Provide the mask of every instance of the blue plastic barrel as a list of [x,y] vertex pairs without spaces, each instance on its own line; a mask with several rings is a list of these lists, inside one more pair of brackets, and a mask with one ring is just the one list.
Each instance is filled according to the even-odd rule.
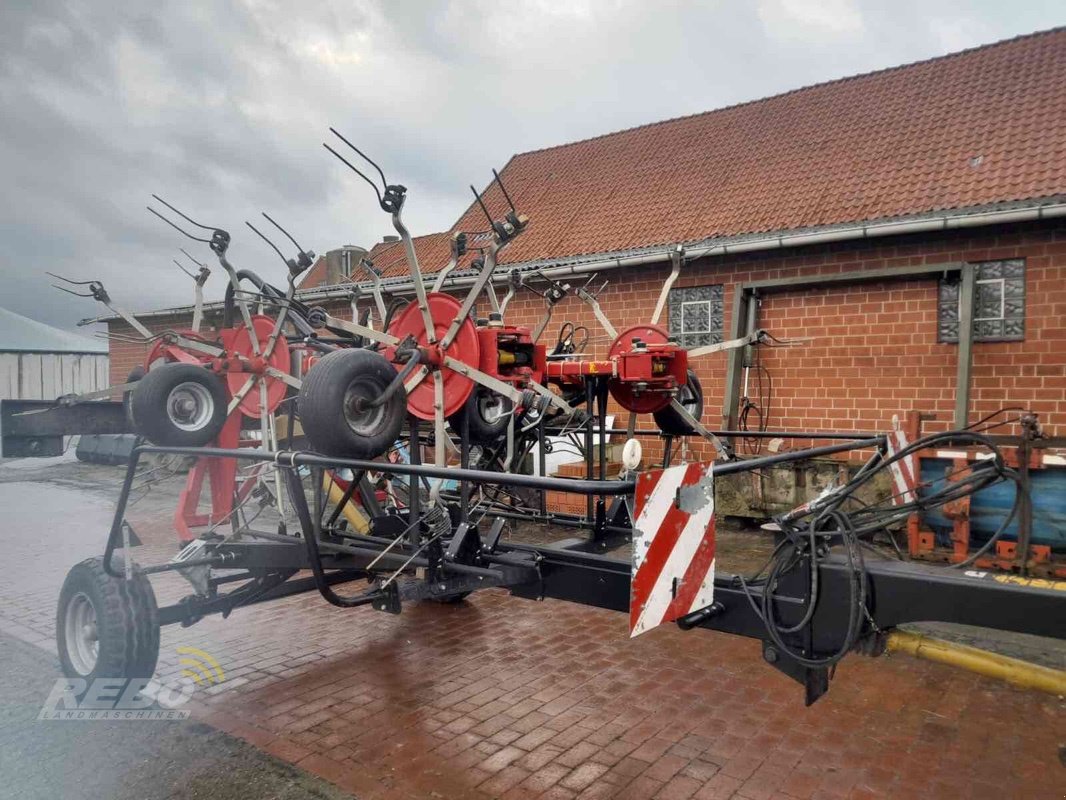
[[[1066,467],[1049,466],[1029,471],[1033,506],[1032,544],[1049,545],[1055,551],[1066,552]],[[1014,482],[1002,481],[982,490],[971,497],[970,517],[971,537],[974,542],[986,541],[1002,524],[1015,500]],[[934,491],[943,488],[944,476],[955,468],[951,459],[922,459],[920,472],[922,484],[931,484]],[[940,509],[922,514],[922,524],[937,533],[938,543],[949,546],[952,523]],[[1002,538],[1006,540],[1017,540],[1020,521],[1016,516]]]

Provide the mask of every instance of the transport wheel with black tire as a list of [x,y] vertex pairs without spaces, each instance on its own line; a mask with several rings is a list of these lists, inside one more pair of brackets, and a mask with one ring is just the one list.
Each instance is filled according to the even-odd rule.
[[[695,372],[689,368],[687,375],[687,383],[678,391],[677,400],[693,418],[699,421],[702,415],[704,396],[701,384]],[[688,421],[670,405],[653,413],[654,420],[662,433],[670,435],[689,435],[695,432]]]
[[[135,424],[133,419],[131,406],[132,398],[132,389],[127,391],[123,392],[123,407],[126,418],[129,424],[135,428]],[[146,373],[144,366],[135,366],[128,374],[125,381],[126,384],[136,383],[142,379]]]
[[513,407],[511,400],[483,386],[475,385],[466,402],[456,413],[449,417],[448,421],[456,435],[461,435],[465,417],[468,421],[469,441],[480,444],[492,444],[506,434]]
[[155,444],[160,446],[195,447],[206,445],[217,437],[225,423],[227,414],[227,390],[221,378],[200,365],[171,363],[161,365],[149,371],[138,381],[131,393],[129,408],[136,432]]
[[[159,622],[155,595],[146,576],[136,570],[129,581],[109,575],[104,568],[102,556],[79,562],[68,572],[60,593],[56,621],[57,643],[62,673],[69,678],[80,678],[90,685],[95,678],[149,680],[155,672],[159,650]],[[113,559],[117,571],[123,570],[121,558]]]
[[298,409],[303,430],[314,449],[323,454],[338,457],[370,459],[385,453],[398,438],[406,413],[406,393],[402,386],[383,402],[372,406],[370,402],[380,400],[388,387],[397,377],[397,370],[382,354],[366,349],[345,349],[328,353],[309,370],[303,381],[298,400]]

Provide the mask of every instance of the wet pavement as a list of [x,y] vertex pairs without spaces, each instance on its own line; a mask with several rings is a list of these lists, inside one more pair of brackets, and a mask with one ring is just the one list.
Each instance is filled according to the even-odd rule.
[[[850,657],[840,665],[828,696],[806,709],[798,686],[762,663],[757,642],[727,635],[662,628],[630,642],[624,615],[561,602],[529,602],[489,589],[458,605],[416,604],[399,616],[333,608],[312,594],[238,610],[226,621],[213,616],[190,628],[163,629],[159,676],[164,679],[178,671],[177,647],[190,644],[213,654],[227,674],[225,682],[195,695],[193,721],[226,732],[362,798],[667,798],[1062,797],[1066,771],[1058,757],[1066,732],[1061,699],[1019,691],[967,673],[905,657]],[[122,470],[58,462],[42,466],[0,464],[0,506],[5,509],[2,549],[9,576],[0,589],[0,630],[44,648],[53,647],[55,598],[68,566],[101,551]],[[130,517],[145,544],[135,550],[139,562],[163,560],[176,550],[169,523],[180,481],[160,482],[136,503]],[[188,588],[174,575],[152,580],[161,602],[177,599]],[[1004,649],[1033,647],[1061,666],[1060,643],[1005,641]]]
[[133,800],[271,798],[278,800],[338,800],[351,796],[325,781],[267,754],[244,741],[195,721],[37,721],[37,716],[59,673],[55,659],[36,647],[0,633],[0,755],[0,797],[33,799],[96,800],[103,798]]

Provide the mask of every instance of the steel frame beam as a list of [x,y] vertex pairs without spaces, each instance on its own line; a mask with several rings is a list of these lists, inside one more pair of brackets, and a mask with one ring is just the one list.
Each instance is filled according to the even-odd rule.
[[[948,262],[941,264],[889,268],[812,276],[808,275],[748,282],[735,286],[729,338],[738,339],[758,326],[758,297],[765,294],[809,288],[948,275],[961,272],[965,284],[967,272],[973,273],[972,267],[964,262]],[[724,427],[731,430],[737,427],[741,377],[746,354],[746,350],[729,350],[722,418]],[[965,427],[965,421],[959,423],[959,405],[964,400],[968,407],[972,340],[972,284],[970,315],[965,322],[960,312],[959,363],[957,382],[956,428]],[[963,325],[967,325],[968,335],[964,338]]]

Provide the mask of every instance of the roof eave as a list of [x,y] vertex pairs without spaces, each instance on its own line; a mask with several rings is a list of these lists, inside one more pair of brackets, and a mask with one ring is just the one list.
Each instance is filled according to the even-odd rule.
[[[540,270],[549,276],[579,274],[667,261],[678,243],[684,245],[687,259],[762,251],[918,233],[928,233],[966,228],[1066,217],[1066,196],[1059,195],[1052,197],[987,205],[894,218],[726,237],[714,237],[701,240],[569,257],[504,264],[498,268],[493,280],[504,279],[513,270],[524,272]],[[354,288],[369,288],[369,282],[334,285],[301,290],[297,295],[301,302],[347,298]],[[138,313],[136,317],[143,319],[192,313],[192,305]],[[408,276],[382,280],[382,287],[393,293],[412,291],[413,286]],[[467,270],[453,273],[445,281],[445,287],[460,287],[473,281],[473,272]],[[120,318],[111,315],[81,320],[80,325],[114,321]],[[204,312],[222,309],[222,302],[204,305]]]

